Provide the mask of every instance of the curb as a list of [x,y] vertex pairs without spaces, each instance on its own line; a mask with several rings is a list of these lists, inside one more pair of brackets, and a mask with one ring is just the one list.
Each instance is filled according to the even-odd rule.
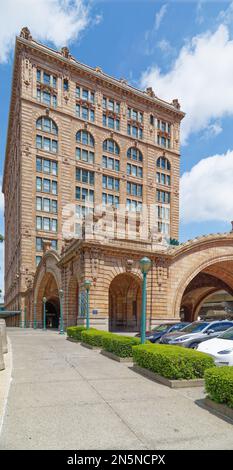
[[101,354],[109,358],[118,362],[127,363],[131,363],[133,362],[133,358],[131,357],[127,357],[123,358],[116,355],[115,354],[105,350],[101,350]]
[[132,370],[154,381],[169,387],[172,388],[180,388],[195,387],[199,387],[204,386],[204,379],[192,379],[188,380],[184,379],[180,380],[173,380],[166,378],[147,369],[141,367],[135,364],[134,363]]

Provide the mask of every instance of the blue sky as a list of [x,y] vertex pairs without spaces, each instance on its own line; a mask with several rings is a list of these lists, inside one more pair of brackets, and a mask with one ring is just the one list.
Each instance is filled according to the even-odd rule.
[[[233,1],[197,1],[117,0],[94,1],[76,0],[9,0],[6,5],[1,7],[0,30],[0,72],[1,76],[0,99],[0,114],[1,128],[0,141],[1,163],[1,176],[3,166],[11,83],[14,35],[26,24],[30,29],[34,37],[54,47],[58,47],[68,44],[72,54],[79,60],[92,66],[99,66],[106,72],[119,78],[124,77],[135,86],[142,87],[152,85],[156,94],[166,99],[179,98],[183,109],[187,114],[182,132],[181,163],[181,211],[180,242],[201,234],[225,231],[230,230],[230,222],[233,217],[233,204],[231,192],[233,176],[233,147],[232,136],[233,114],[233,27]],[[3,231],[3,200],[1,210],[0,230]]]

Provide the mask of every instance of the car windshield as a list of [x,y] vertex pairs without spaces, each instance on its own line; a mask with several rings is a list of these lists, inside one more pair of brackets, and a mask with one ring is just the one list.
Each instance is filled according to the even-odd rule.
[[154,331],[164,331],[168,329],[168,328],[172,326],[172,324],[160,324],[162,325],[157,325],[151,330]]
[[203,330],[209,323],[207,322],[193,322],[193,323],[188,325],[181,330],[182,332],[189,333],[195,333]]
[[186,325],[187,327],[187,324],[185,323],[180,323],[173,325],[172,329],[171,330],[171,331],[183,329]]
[[217,337],[219,338],[229,340],[233,340],[233,327],[230,328],[226,331]]

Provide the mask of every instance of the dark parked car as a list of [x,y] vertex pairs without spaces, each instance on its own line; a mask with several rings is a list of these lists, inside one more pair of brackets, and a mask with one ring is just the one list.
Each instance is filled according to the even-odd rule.
[[162,344],[178,345],[184,347],[196,349],[199,343],[206,340],[219,336],[222,332],[233,326],[233,322],[226,320],[220,321],[211,321],[213,322],[197,321],[192,323],[185,327],[181,331],[175,332],[170,332],[167,334],[162,336],[159,342]]
[[[162,336],[166,334],[166,333],[175,332],[183,328],[189,324],[190,323],[184,322],[181,322],[177,323],[167,323],[156,325],[151,331],[147,331],[146,334],[146,339],[152,342],[153,343],[158,342]],[[140,337],[140,333],[135,336]]]

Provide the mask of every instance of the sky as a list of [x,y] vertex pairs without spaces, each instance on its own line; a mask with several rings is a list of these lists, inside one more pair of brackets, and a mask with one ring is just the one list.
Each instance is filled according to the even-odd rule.
[[[0,178],[1,182],[4,160],[12,73],[13,53],[15,37],[23,26],[28,26],[34,38],[55,48],[68,45],[72,55],[82,62],[94,67],[99,66],[107,73],[117,78],[125,78],[131,84],[142,89],[152,85],[156,95],[168,101],[178,98],[186,114],[181,130],[180,242],[203,234],[230,231],[233,218],[233,199],[232,195],[233,169],[233,1],[189,0],[104,0],[10,0],[1,3],[0,30],[0,152],[1,157]],[[0,289],[3,289],[3,256],[4,244],[0,244]],[[0,200],[0,233],[3,233],[3,218],[4,202],[2,194]]]

